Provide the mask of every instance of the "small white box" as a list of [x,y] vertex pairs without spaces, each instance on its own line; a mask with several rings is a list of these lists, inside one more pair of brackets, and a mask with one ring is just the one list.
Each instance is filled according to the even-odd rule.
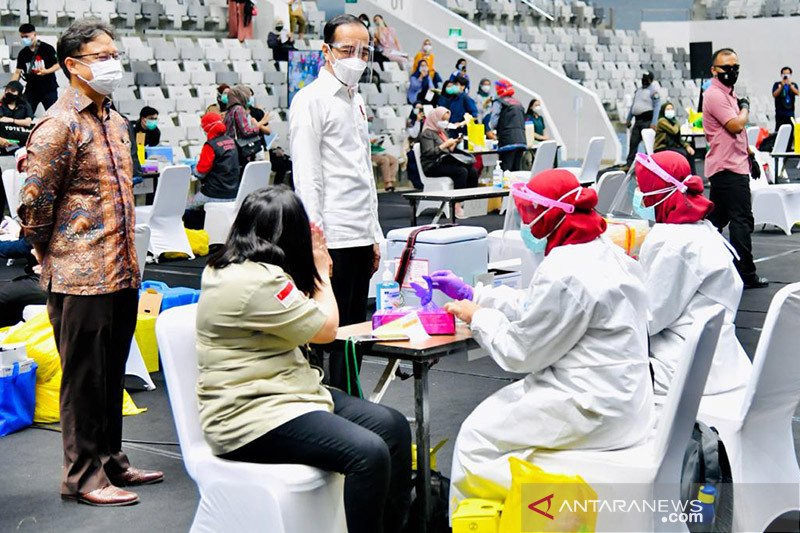
[[[28,358],[18,362],[19,364],[19,373],[22,374],[30,371],[34,363],[33,359]],[[13,364],[9,365],[4,365],[0,366],[0,377],[7,377],[13,375]]]
[[14,344],[6,344],[0,345],[0,366],[4,367],[9,366],[13,366],[13,362],[24,362],[27,358],[26,348],[24,343],[16,343]]

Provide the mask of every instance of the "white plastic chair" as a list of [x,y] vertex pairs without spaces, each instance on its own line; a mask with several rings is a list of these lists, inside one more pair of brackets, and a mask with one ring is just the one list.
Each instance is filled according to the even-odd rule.
[[654,153],[655,135],[655,130],[651,128],[646,128],[641,131],[642,138],[645,148],[645,150],[648,155],[652,155]]
[[755,147],[758,136],[760,129],[758,126],[751,126],[746,128],[746,132],[749,145]]
[[579,182],[584,185],[595,183],[602,159],[605,141],[605,137],[598,136],[590,139],[584,159],[581,167],[561,167],[571,172],[577,177]]
[[800,283],[794,283],[783,288],[776,293],[768,310],[753,362],[753,374],[747,387],[728,393],[704,397],[700,405],[698,418],[718,430],[727,450],[731,465],[734,488],[733,531],[763,531],[773,519],[787,511],[800,509],[800,473],[792,433],[792,420],[800,401],[800,360],[797,356],[797,332],[800,328]]
[[[423,192],[429,192],[450,190],[454,189],[453,179],[446,177],[430,177],[426,176],[422,167],[421,156],[421,148],[418,142],[413,147],[413,151],[419,175],[423,185]],[[418,216],[427,209],[434,209],[439,210],[441,203],[436,201],[420,201],[417,206],[417,210],[416,215]],[[450,218],[450,205],[448,202],[443,209],[443,214],[445,218]]]
[[[786,152],[787,150],[793,127],[791,124],[783,124],[779,129],[775,138],[772,152],[773,154],[777,153]],[[783,170],[783,166],[784,158],[777,158],[775,168],[775,175],[776,179],[780,176]]]
[[19,204],[19,193],[20,189],[18,185],[17,174],[17,170],[12,168],[2,171],[2,178],[3,186],[7,201],[10,215],[12,218],[16,217]]
[[783,230],[786,235],[791,235],[792,227],[800,221],[800,184],[795,183],[783,184],[765,184],[763,178],[758,180],[750,180],[754,226],[770,224],[778,227]]
[[[527,182],[530,178],[542,172],[553,168],[558,148],[557,142],[553,140],[549,140],[541,143],[537,148],[530,172],[526,171],[514,171],[510,173],[512,177],[515,181],[523,181]],[[503,203],[500,212],[502,214],[507,212],[510,200],[510,196],[503,198]]]
[[611,212],[611,207],[625,180],[626,173],[622,171],[612,171],[610,172],[605,172],[594,186],[597,192],[598,198],[598,203],[595,210],[603,216]]
[[148,250],[156,259],[165,252],[180,252],[186,254],[192,259],[194,258],[182,220],[186,205],[191,176],[189,167],[184,165],[166,166],[161,173],[156,191],[153,206],[140,206],[135,208],[137,223],[150,225],[151,237]]
[[[146,390],[154,390],[156,387],[148,372],[142,354],[134,337],[131,343],[129,354],[126,364],[125,374],[137,376],[144,381]],[[149,226],[142,224],[135,225],[135,243],[138,261],[141,275],[143,275],[146,263],[146,256],[151,233]]]
[[[682,361],[669,392],[657,426],[651,438],[642,445],[614,451],[535,451],[529,461],[547,471],[581,475],[598,493],[598,499],[608,501],[618,498],[679,500],[679,489],[685,449],[693,428],[699,404],[716,347],[724,315],[724,307],[717,305],[701,311],[687,340],[688,354]],[[598,515],[597,530],[618,531],[675,531],[675,525],[643,512],[607,514],[601,507]],[[630,491],[637,491],[634,497]]]
[[217,244],[225,242],[233,222],[244,200],[251,192],[267,187],[270,183],[271,163],[267,161],[249,162],[245,168],[235,200],[230,202],[212,202],[204,205],[205,215],[204,230],[209,234],[209,244]]
[[169,309],[159,316],[156,325],[156,333],[171,405],[185,466],[190,477],[198,484],[200,501],[190,532],[212,532],[231,531],[242,532],[269,531],[273,533],[318,533],[322,528],[333,533],[346,533],[343,500],[343,476],[302,465],[265,465],[223,460],[213,455],[203,436],[199,419],[196,388],[198,373],[195,332],[195,324],[197,304]]

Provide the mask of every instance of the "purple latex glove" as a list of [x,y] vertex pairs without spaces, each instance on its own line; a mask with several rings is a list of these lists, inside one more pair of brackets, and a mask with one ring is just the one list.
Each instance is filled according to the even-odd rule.
[[425,279],[427,287],[423,287],[423,286],[415,282],[413,282],[410,284],[415,292],[416,296],[420,299],[421,307],[424,307],[430,304],[433,294],[433,290],[432,283],[430,278],[424,275],[423,279]]
[[473,288],[452,272],[448,270],[440,270],[432,273],[429,277],[425,275],[424,279],[430,280],[432,288],[439,290],[454,300],[472,300],[473,296]]

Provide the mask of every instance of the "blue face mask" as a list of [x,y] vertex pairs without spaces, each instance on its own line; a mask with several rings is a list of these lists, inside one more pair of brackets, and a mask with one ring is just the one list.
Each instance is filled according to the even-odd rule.
[[653,206],[649,207],[645,207],[643,203],[644,195],[639,189],[636,189],[633,194],[632,205],[635,214],[644,220],[652,221],[656,220],[655,210]]
[[225,105],[229,104],[228,103],[228,95],[226,94],[222,94],[220,97],[220,102]]
[[547,237],[539,238],[532,235],[531,228],[527,225],[523,224],[520,230],[521,240],[531,253],[540,255],[544,255],[547,245]]
[[255,103],[254,97],[251,96],[248,100],[248,107],[252,107],[256,104]]
[[30,47],[33,43],[33,42],[32,38],[21,38],[21,42],[24,47]]

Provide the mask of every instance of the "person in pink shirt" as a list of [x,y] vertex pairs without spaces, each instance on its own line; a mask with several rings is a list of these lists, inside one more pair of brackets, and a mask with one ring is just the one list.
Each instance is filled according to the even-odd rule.
[[703,124],[709,148],[705,161],[705,173],[711,182],[710,199],[716,206],[708,218],[720,232],[728,225],[731,243],[738,255],[735,265],[743,280],[745,289],[767,287],[768,280],[757,275],[753,260],[751,234],[754,228],[749,180],[750,176],[749,150],[745,128],[749,117],[749,99],[739,98],[734,91],[740,67],[735,51],[729,48],[722,48],[713,54],[711,71],[713,78],[710,86],[703,95]]

